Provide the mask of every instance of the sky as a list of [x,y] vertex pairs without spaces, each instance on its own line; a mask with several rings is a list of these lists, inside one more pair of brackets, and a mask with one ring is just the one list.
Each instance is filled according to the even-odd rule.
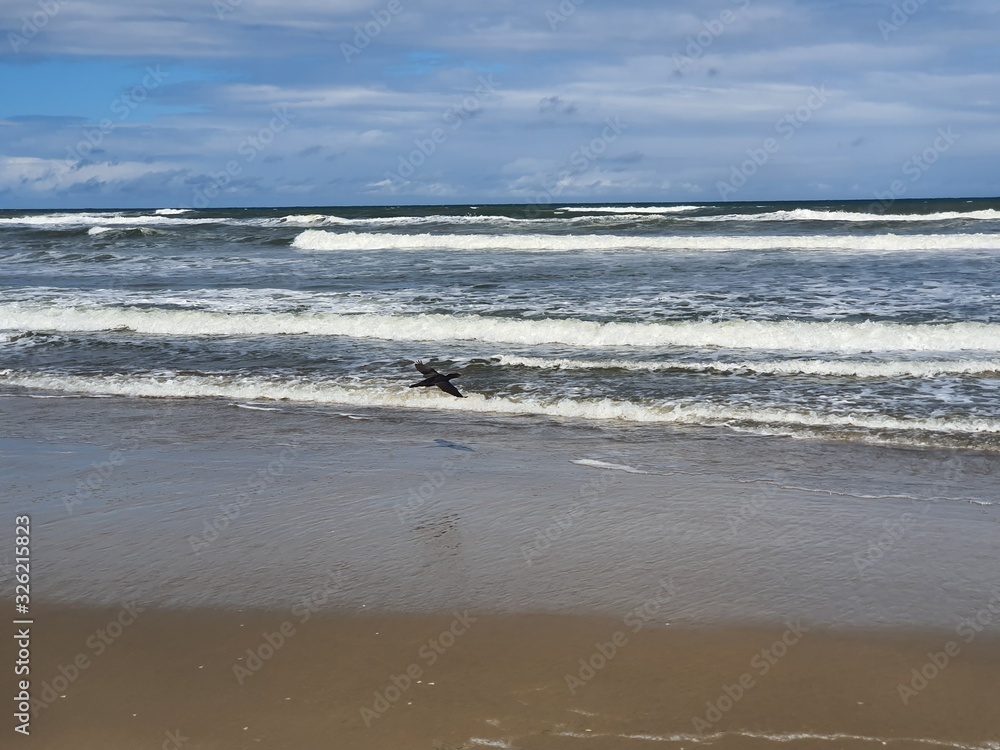
[[685,0],[658,2],[634,0],[492,0],[488,3],[429,0],[4,0],[0,10],[0,208],[98,208],[613,202],[687,202],[988,197],[1000,196],[1000,4],[993,0]]

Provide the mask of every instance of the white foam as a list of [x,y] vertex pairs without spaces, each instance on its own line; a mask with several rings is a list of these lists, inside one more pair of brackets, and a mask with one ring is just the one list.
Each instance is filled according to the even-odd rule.
[[898,743],[907,745],[918,744],[954,750],[1000,750],[1000,742],[989,740],[974,744],[928,738],[881,737],[836,732],[832,733],[791,732],[764,732],[748,730],[729,730],[701,734],[677,733],[667,735],[602,733],[563,731],[555,735],[576,738],[609,738],[668,743],[688,742],[694,744],[712,744],[729,736],[745,737],[779,743],[808,741],[839,742],[849,741],[886,746]]
[[75,228],[88,225],[97,226],[141,226],[148,225],[179,226],[210,223],[218,223],[217,219],[201,218],[179,218],[169,215],[149,215],[125,216],[119,213],[62,213],[0,218],[0,225],[14,225],[56,229]]
[[192,209],[164,208],[160,208],[162,209],[157,209],[154,213],[157,215],[178,215],[192,212]]
[[[326,222],[328,220],[335,220],[339,217],[330,217],[320,214],[310,214],[306,215],[290,215],[282,217],[277,221],[284,224],[314,224]],[[330,221],[330,223],[338,223],[335,221]]]
[[622,471],[627,473],[646,474],[650,474],[650,472],[626,465],[622,464],[610,463],[594,459],[579,459],[573,460],[569,463],[601,469]]
[[905,377],[930,378],[945,375],[980,375],[1000,373],[1000,360],[893,361],[841,360],[802,360],[725,362],[719,361],[674,361],[654,362],[618,359],[598,360],[580,360],[564,358],[540,358],[500,354],[495,357],[503,365],[551,369],[620,369],[649,372],[675,370],[695,372],[752,372],[785,375],[799,374],[825,376],[840,376],[864,378],[898,378]]
[[123,226],[95,226],[88,229],[88,235],[94,236],[98,236],[110,233],[114,234],[137,233],[144,235],[162,234],[162,231],[143,226],[139,227]]
[[293,225],[314,225],[319,224],[331,226],[358,227],[402,227],[439,224],[473,225],[478,224],[500,226],[515,224],[536,224],[542,222],[554,222],[561,223],[583,221],[587,217],[567,218],[563,219],[511,217],[500,215],[456,215],[440,214],[421,216],[395,216],[346,218],[334,215],[309,214],[307,215],[291,215],[275,219],[264,220],[264,225],[272,226]]
[[635,250],[682,251],[795,250],[878,251],[911,251],[987,249],[1000,249],[1000,234],[968,234],[912,235],[881,234],[877,235],[755,236],[748,235],[638,236],[599,234],[575,235],[515,234],[414,234],[333,232],[308,228],[293,239],[292,246],[304,251],[343,251],[420,250],[484,251],[493,250],[545,252]]
[[572,206],[556,209],[557,211],[572,212],[599,213],[644,214],[669,214],[686,212],[695,210],[699,210],[703,206],[687,205],[681,205],[677,206],[658,206],[648,207],[626,206],[612,206],[594,207]]
[[754,214],[737,213],[715,216],[691,217],[693,221],[711,222],[726,221],[830,221],[853,222],[920,222],[954,220],[1000,220],[1000,211],[993,209],[986,209],[962,212],[958,211],[938,212],[923,214],[910,214],[878,213],[835,210],[799,209],[783,210]]
[[0,303],[0,330],[88,332],[125,328],[140,333],[163,335],[270,335],[285,334],[338,335],[358,338],[404,341],[448,341],[463,340],[526,345],[559,344],[584,347],[665,346],[807,352],[910,351],[956,352],[965,351],[1000,352],[1000,324],[970,322],[941,324],[903,324],[884,322],[843,323],[839,322],[750,321],[638,323],[604,323],[570,318],[533,320],[435,314],[418,315],[257,313],[230,314],[203,310],[157,310],[80,305],[74,306]]
[[71,376],[37,373],[22,373],[0,370],[0,382],[34,389],[117,396],[170,398],[222,398],[243,403],[280,400],[303,403],[325,403],[369,407],[393,407],[517,415],[533,415],[639,423],[730,426],[751,429],[761,426],[780,426],[788,428],[830,428],[965,435],[1000,434],[1000,420],[944,417],[908,419],[876,414],[826,414],[809,411],[768,407],[753,408],[705,403],[636,402],[611,399],[586,399],[485,396],[467,391],[464,399],[445,398],[437,392],[413,391],[405,383],[371,380],[360,386],[327,381],[287,380],[249,376],[135,375]]

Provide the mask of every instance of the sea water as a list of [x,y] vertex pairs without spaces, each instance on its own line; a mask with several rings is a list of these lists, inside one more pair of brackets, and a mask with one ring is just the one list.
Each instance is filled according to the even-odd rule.
[[[264,409],[281,399],[350,409],[449,410],[621,425],[694,425],[799,438],[1000,450],[1000,200],[899,201],[888,208],[861,202],[657,205],[518,205],[265,209],[0,212],[0,392],[39,395],[219,399]],[[407,386],[421,378],[412,365],[419,360],[463,376],[455,381],[467,398]]]

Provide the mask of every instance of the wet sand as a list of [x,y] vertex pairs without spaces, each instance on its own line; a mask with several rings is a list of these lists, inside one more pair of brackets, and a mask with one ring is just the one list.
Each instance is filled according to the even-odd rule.
[[[710,744],[714,747],[995,747],[999,741],[1000,583],[996,455],[761,438],[720,430],[631,428],[518,418],[495,420],[434,413],[406,414],[269,404],[267,412],[222,402],[106,399],[35,399],[0,397],[3,514],[32,516],[33,698],[62,676],[65,688],[32,721],[31,747],[166,747],[178,729],[185,748],[273,747],[450,748],[481,746],[610,748]],[[88,663],[71,682],[63,672],[80,654]]]
[[[39,710],[32,723],[31,747],[161,748],[176,731],[187,748],[469,748],[482,746],[532,748],[766,747],[841,748],[996,747],[1000,726],[996,710],[1000,646],[995,637],[981,636],[970,643],[941,632],[790,630],[786,628],[676,628],[648,623],[636,632],[622,621],[579,616],[497,615],[345,616],[317,615],[305,621],[290,611],[240,613],[221,611],[142,611],[101,654],[96,649],[119,609],[54,609],[36,613],[36,698],[53,701]],[[950,640],[961,641],[960,652],[904,704],[899,691]],[[90,660],[73,682],[59,684],[60,668],[72,664],[82,653]],[[61,690],[55,695],[44,691],[53,681]],[[441,634],[463,630],[451,640]]]

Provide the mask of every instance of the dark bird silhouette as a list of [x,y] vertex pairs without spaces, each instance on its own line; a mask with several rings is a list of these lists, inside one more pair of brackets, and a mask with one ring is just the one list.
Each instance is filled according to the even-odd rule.
[[435,386],[447,393],[456,397],[464,398],[463,394],[449,381],[454,378],[460,377],[460,373],[452,373],[444,375],[438,372],[433,368],[426,365],[421,362],[416,362],[415,367],[419,372],[427,377],[423,380],[417,383],[410,385],[410,387],[424,387]]

